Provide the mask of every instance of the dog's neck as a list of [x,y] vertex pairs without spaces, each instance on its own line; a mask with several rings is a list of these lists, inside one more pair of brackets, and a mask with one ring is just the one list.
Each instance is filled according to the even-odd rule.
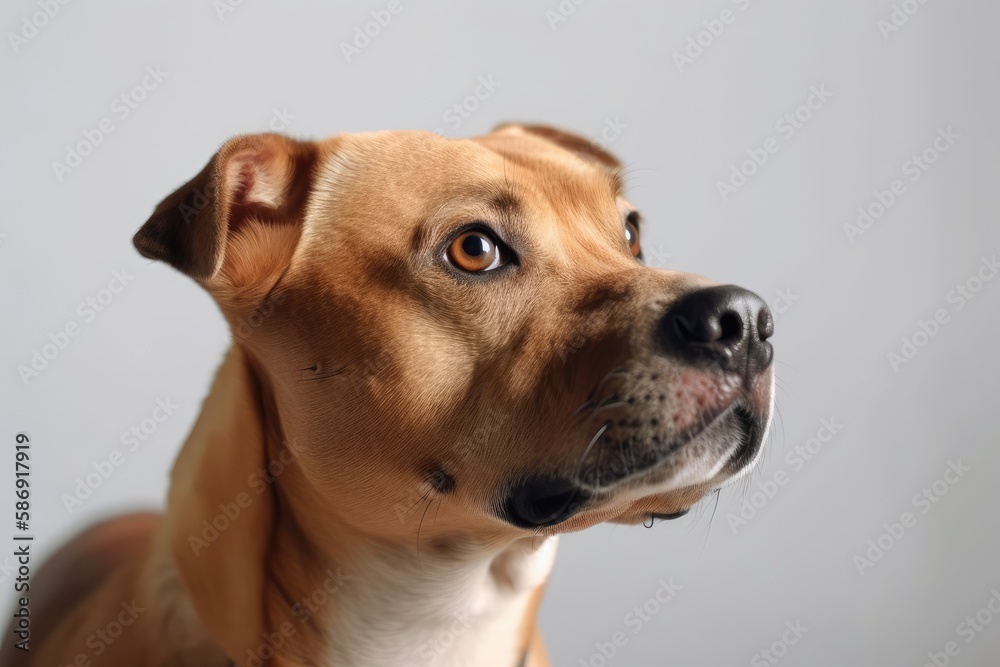
[[[317,664],[369,666],[373,665],[480,666],[515,667],[526,650],[534,627],[540,587],[550,571],[556,545],[554,537],[533,550],[529,544],[514,544],[498,552],[477,554],[459,561],[426,554],[418,561],[409,550],[396,551],[375,547],[360,550],[368,555],[327,570],[314,591],[329,590],[328,595],[316,595],[312,601],[322,617],[317,629],[324,635],[323,655]],[[323,601],[330,609],[321,610]]]
[[275,540],[270,559],[271,578],[267,590],[270,626],[295,628],[297,644],[308,646],[308,653],[295,657],[319,665],[457,667],[461,665],[512,667],[519,664],[533,632],[541,588],[553,568],[557,537],[544,540],[523,539],[504,545],[444,553],[425,548],[418,552],[415,543],[376,541],[352,534],[349,529],[331,531],[344,536],[331,543],[308,535],[308,523],[317,524],[316,513],[305,509],[300,516],[296,509],[313,505],[288,502],[282,486],[303,488],[294,468],[274,480],[279,496]]
[[[555,537],[541,542],[527,539],[456,554],[419,553],[409,546],[348,537],[333,545],[316,539],[307,529],[318,517],[298,495],[293,502],[283,488],[302,488],[295,462],[256,496],[247,480],[275,457],[279,436],[261,418],[262,385],[242,352],[234,348],[220,370],[202,414],[175,467],[170,506],[174,559],[194,605],[211,635],[239,662],[251,664],[273,653],[272,665],[410,665],[515,667],[529,645],[542,588],[554,562]],[[202,544],[204,522],[235,503],[241,513],[209,543]],[[237,484],[223,485],[222,473]],[[230,620],[238,607],[240,623]]]

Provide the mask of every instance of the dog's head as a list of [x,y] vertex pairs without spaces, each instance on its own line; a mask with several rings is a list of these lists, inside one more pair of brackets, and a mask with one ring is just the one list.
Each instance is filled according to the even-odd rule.
[[474,140],[454,140],[423,132],[392,132],[337,136],[324,142],[300,142],[276,135],[243,136],[227,143],[199,175],[162,202],[134,239],[142,255],[163,260],[198,280],[218,302],[259,381],[269,426],[297,452],[297,488],[285,489],[335,524],[381,538],[446,545],[461,537],[484,540],[575,530],[606,520],[630,523],[683,513],[704,494],[749,470],[760,453],[772,406],[772,318],[763,300],[746,290],[642,264],[640,215],[623,194],[620,163],[582,138],[546,127],[507,125]]

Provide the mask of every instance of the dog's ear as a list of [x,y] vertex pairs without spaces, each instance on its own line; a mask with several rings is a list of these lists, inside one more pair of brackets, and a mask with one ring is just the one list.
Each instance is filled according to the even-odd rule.
[[298,242],[318,151],[315,143],[298,141],[276,134],[241,135],[225,143],[200,173],[161,202],[149,219],[134,236],[134,245],[143,256],[165,262],[200,282],[218,297],[252,299],[263,295],[286,266]]
[[171,476],[166,523],[172,561],[201,620],[230,657],[240,660],[248,649],[255,650],[266,632],[273,632],[264,615],[269,553],[276,500],[264,472],[274,462],[268,458],[264,424],[259,413],[261,398],[259,386],[250,372],[245,352],[234,345],[218,371],[200,415],[174,465]]
[[614,171],[620,170],[623,165],[613,156],[595,143],[579,135],[564,131],[550,126],[537,124],[504,123],[494,128],[494,132],[521,132],[541,137],[552,142],[584,159],[596,162]]

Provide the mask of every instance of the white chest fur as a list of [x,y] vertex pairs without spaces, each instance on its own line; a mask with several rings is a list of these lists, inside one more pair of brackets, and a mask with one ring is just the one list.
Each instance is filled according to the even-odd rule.
[[397,557],[373,559],[362,567],[342,590],[335,621],[329,631],[330,651],[326,664],[355,667],[512,667],[520,658],[519,638],[534,589],[548,579],[554,560],[558,538],[553,537],[534,545],[528,539],[498,552],[477,555],[458,562],[424,556],[419,563],[414,559]]

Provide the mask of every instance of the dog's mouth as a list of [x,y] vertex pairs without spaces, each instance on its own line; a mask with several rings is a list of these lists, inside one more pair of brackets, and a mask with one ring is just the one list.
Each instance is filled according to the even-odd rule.
[[691,455],[705,454],[705,458],[713,458],[711,449],[718,454],[712,462],[716,475],[725,476],[737,474],[752,462],[761,448],[768,416],[753,409],[747,401],[737,400],[723,408],[703,413],[695,426],[666,439],[657,437],[641,440],[628,433],[619,437],[609,436],[610,431],[602,432],[600,439],[607,438],[598,451],[587,456],[578,475],[578,484],[592,494],[651,477],[654,484],[675,467],[690,463]]
[[[582,512],[603,507],[610,501],[633,500],[696,486],[718,488],[749,472],[762,450],[770,419],[770,401],[766,409],[759,409],[749,397],[739,396],[724,407],[706,412],[699,417],[697,427],[688,429],[668,439],[651,438],[643,440],[628,436],[616,437],[610,427],[602,429],[589,445],[576,475],[536,475],[521,481],[511,489],[502,508],[502,515],[508,521],[522,528],[543,528],[555,526]],[[677,512],[649,514],[654,519],[674,519],[687,513],[686,508]]]
[[740,439],[739,446],[731,456],[724,469],[732,475],[738,474],[752,465],[763,445],[764,434],[766,427],[766,417],[753,412],[742,404],[733,405],[732,412],[733,417],[738,423],[739,432],[746,436]]

